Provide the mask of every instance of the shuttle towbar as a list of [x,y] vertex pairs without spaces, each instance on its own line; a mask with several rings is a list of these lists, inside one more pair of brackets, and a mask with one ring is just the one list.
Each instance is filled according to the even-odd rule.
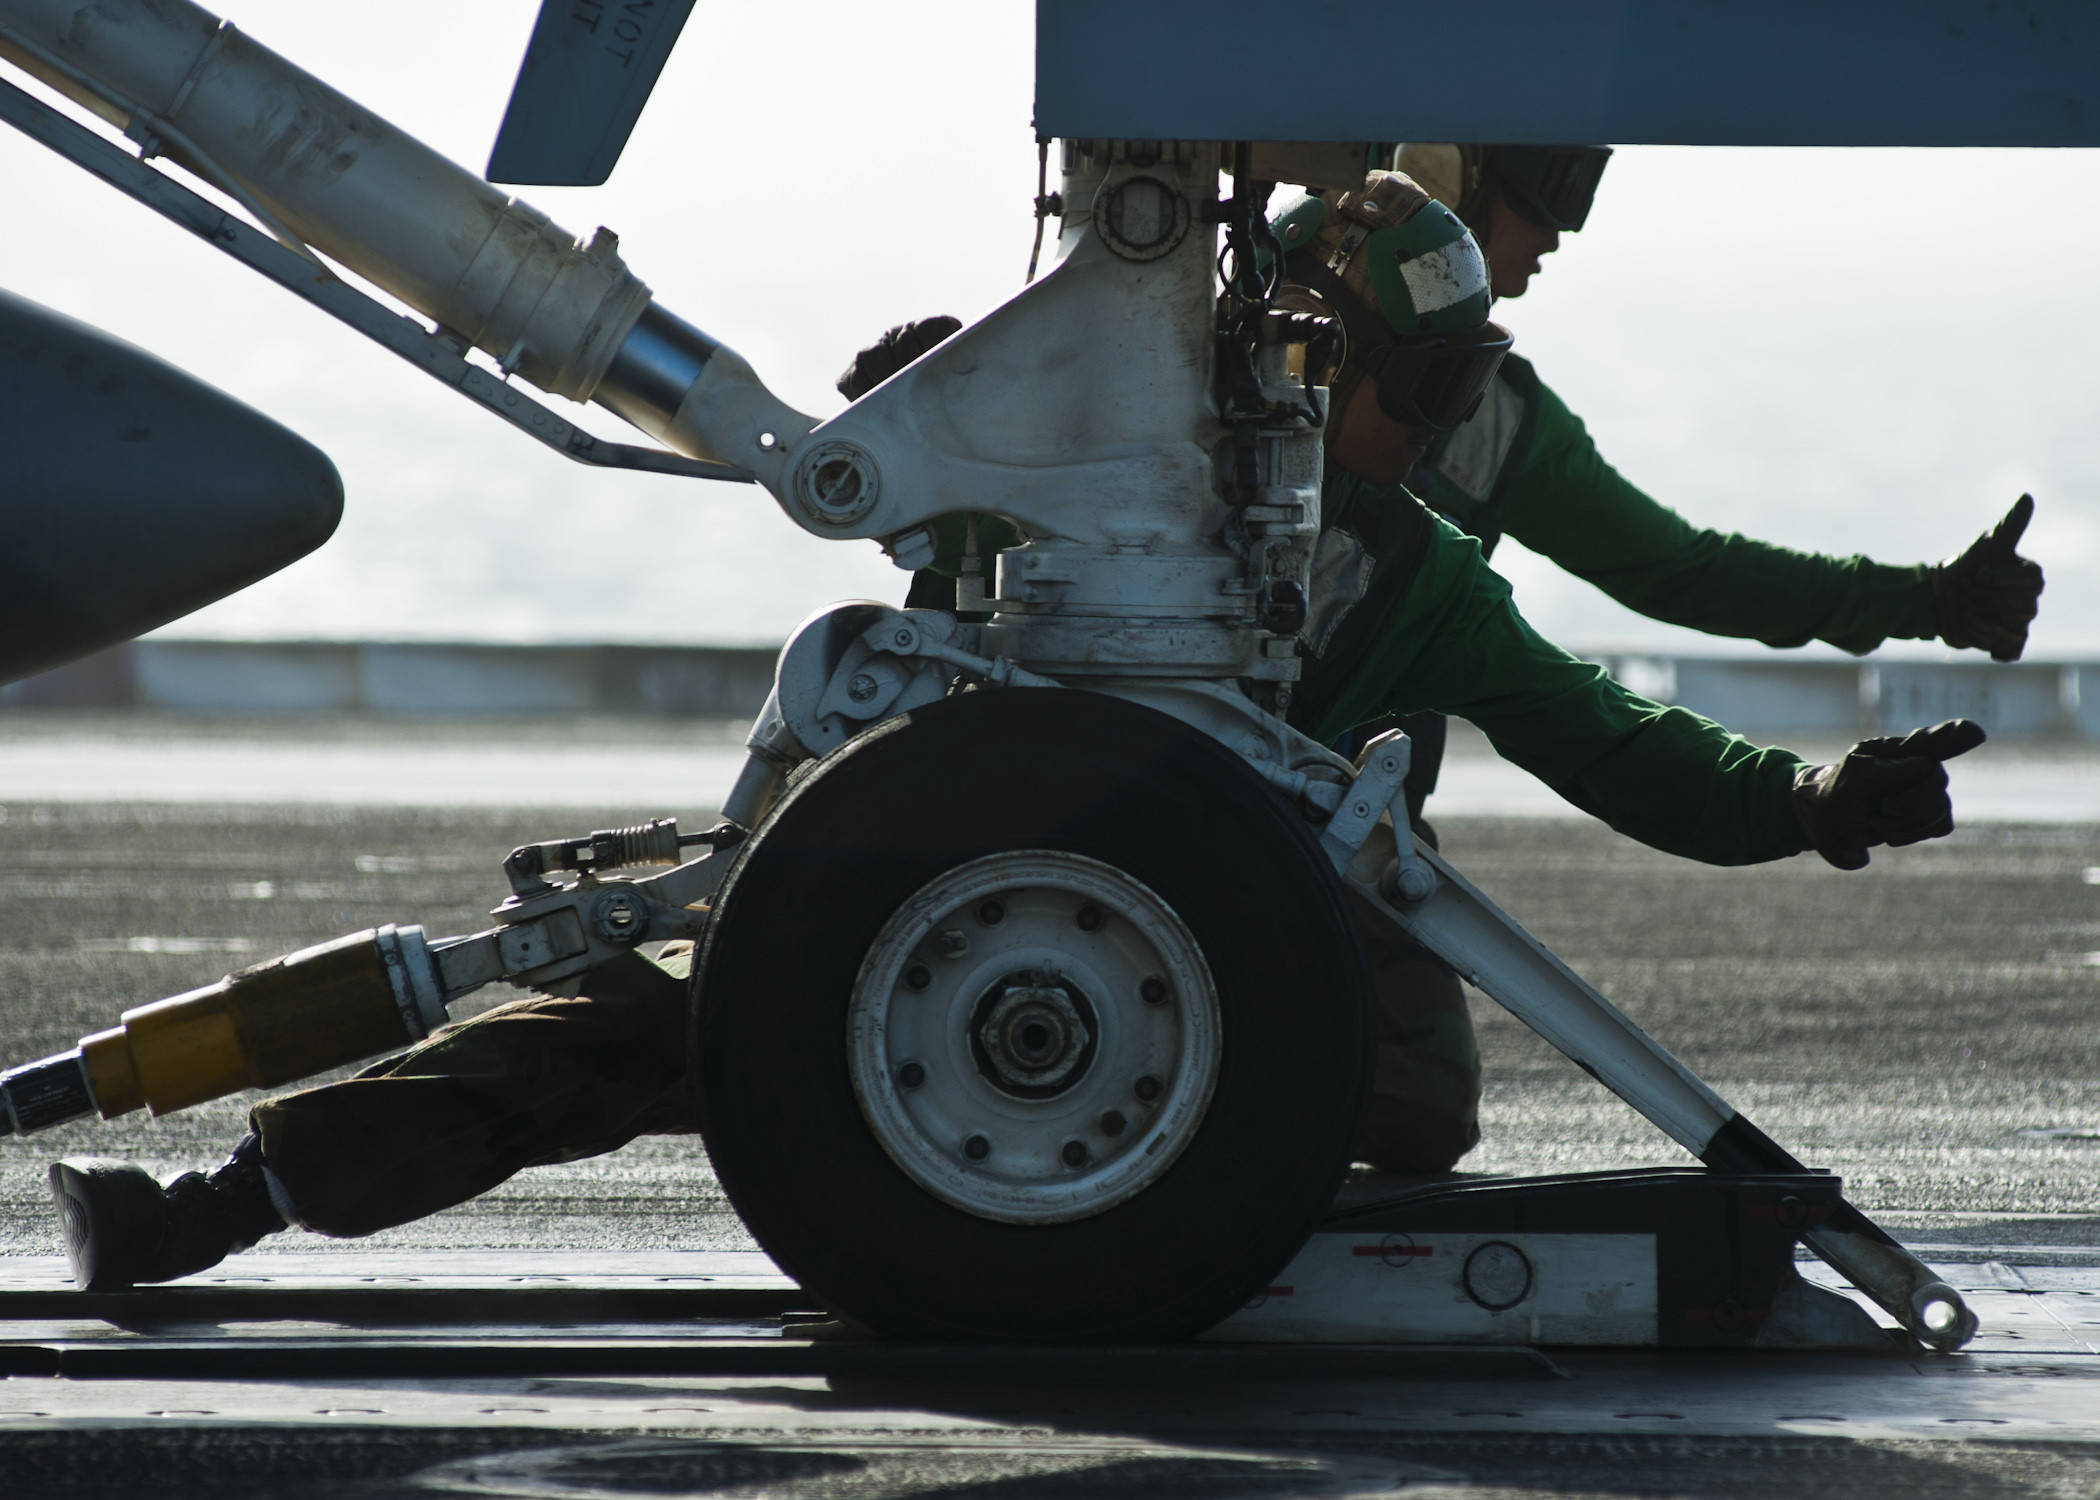
[[652,304],[649,289],[623,264],[615,235],[602,228],[585,242],[188,0],[100,0],[88,24],[80,0],[0,0],[0,56],[124,130],[148,154],[166,156],[238,199],[281,239],[332,258],[494,358],[502,369],[569,400],[597,401],[683,453],[737,464],[773,489],[785,447],[815,424],[771,395],[739,355]]
[[94,1113],[110,1119],[144,1107],[159,1115],[235,1092],[290,1082],[414,1042],[445,1021],[445,996],[422,928],[387,925],[350,935],[237,972],[212,985],[127,1011],[117,1027],[88,1036],[67,1052],[0,1074],[0,1131],[25,1134]]
[[[274,1087],[415,1043],[446,1022],[449,1004],[491,983],[505,983],[572,995],[589,972],[646,942],[696,938],[707,919],[707,903],[729,867],[722,853],[740,842],[742,830],[726,823],[697,834],[681,835],[673,818],[520,847],[504,862],[512,893],[491,912],[499,925],[478,933],[428,940],[422,927],[383,925],[235,972],[215,984],[126,1011],[117,1027],[88,1036],[71,1050],[0,1074],[0,1135],[25,1134],[92,1114],[111,1119],[143,1107],[159,1115],[248,1089]],[[640,879],[606,878],[609,871],[638,864],[675,866]],[[673,864],[692,845],[711,846],[703,857]],[[547,878],[566,872],[578,877],[564,884]]]

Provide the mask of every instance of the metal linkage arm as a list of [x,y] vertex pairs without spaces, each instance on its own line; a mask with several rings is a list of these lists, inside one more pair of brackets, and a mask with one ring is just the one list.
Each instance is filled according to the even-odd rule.
[[651,877],[605,880],[588,875],[576,882],[507,901],[493,912],[500,925],[485,932],[435,941],[430,947],[447,1004],[481,986],[498,981],[559,993],[593,969],[641,943],[694,937],[703,929],[707,913],[698,907],[720,884],[731,861],[727,853],[715,852]]
[[[1808,1170],[1739,1113],[1419,839],[1404,860],[1390,825],[1371,829],[1343,874],[1373,909],[1432,951],[1711,1168],[1742,1173],[1801,1172]],[[1949,1350],[1969,1341],[1977,1327],[1975,1316],[1952,1288],[1849,1203],[1831,1221],[1803,1232],[1803,1241],[1931,1348]],[[1425,869],[1434,881],[1402,880]]]

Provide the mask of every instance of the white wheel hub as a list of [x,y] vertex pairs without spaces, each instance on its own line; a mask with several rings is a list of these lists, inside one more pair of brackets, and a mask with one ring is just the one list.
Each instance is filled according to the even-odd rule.
[[951,870],[916,893],[889,919],[861,966],[848,1016],[848,1067],[859,1105],[878,1141],[900,1169],[937,1198],[980,1217],[1019,1223],[1053,1223],[1094,1216],[1144,1190],[1168,1170],[1200,1126],[1216,1081],[1222,1042],[1215,988],[1196,939],[1170,907],[1144,884],[1104,863],[1062,851],[1032,850],[991,855]]

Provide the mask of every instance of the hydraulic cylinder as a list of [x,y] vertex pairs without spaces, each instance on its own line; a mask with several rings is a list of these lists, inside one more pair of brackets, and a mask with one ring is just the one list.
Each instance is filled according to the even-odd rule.
[[336,939],[229,975],[215,984],[129,1010],[116,1027],[88,1036],[67,1052],[0,1074],[0,1133],[24,1134],[94,1113],[110,1119],[144,1107],[159,1115],[247,1089],[280,1085],[412,1043],[445,1020],[444,992],[421,928],[388,925]]
[[0,14],[0,54],[86,105],[144,143],[245,198],[282,227],[423,311],[545,389],[588,401],[620,343],[648,302],[648,289],[628,272],[605,231],[583,245],[573,235],[187,0],[89,9],[74,0],[11,0]]
[[523,201],[509,195],[188,0],[0,0],[0,57],[97,113],[147,150],[177,162],[236,198],[280,238],[344,265],[541,389],[580,402],[594,400],[681,452],[735,463],[772,488],[788,445],[814,424],[768,392],[741,356],[657,305],[618,254],[617,237],[602,228],[584,242]]

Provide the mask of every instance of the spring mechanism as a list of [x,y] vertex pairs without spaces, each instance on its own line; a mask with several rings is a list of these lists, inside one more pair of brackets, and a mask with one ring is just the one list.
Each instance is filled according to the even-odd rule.
[[682,845],[713,841],[713,834],[680,836],[675,818],[661,818],[642,825],[593,832],[586,836],[520,846],[507,857],[503,867],[515,894],[522,896],[536,894],[549,888],[544,876],[551,871],[604,872],[637,865],[674,865],[680,862]]
[[593,868],[606,869],[637,865],[676,864],[679,860],[679,838],[676,818],[662,818],[643,824],[619,829],[594,831],[590,837]]

